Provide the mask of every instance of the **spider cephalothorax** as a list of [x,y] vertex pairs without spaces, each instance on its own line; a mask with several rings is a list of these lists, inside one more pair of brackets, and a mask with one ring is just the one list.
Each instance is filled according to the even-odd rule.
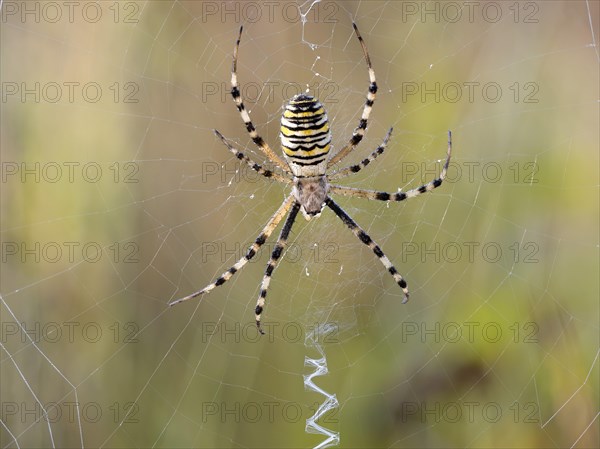
[[361,141],[367,128],[368,120],[375,98],[377,87],[375,76],[366,46],[355,24],[352,25],[362,48],[369,73],[369,86],[361,118],[348,143],[334,156],[329,156],[331,137],[327,115],[321,103],[310,95],[304,94],[296,95],[286,104],[282,118],[280,136],[285,160],[278,156],[258,134],[243,103],[237,80],[237,57],[243,28],[241,26],[234,50],[231,79],[232,87],[231,94],[251,139],[282,173],[266,169],[235,148],[215,129],[215,134],[235,156],[263,176],[293,187],[292,191],[269,220],[262,231],[243,257],[213,282],[199,291],[170,303],[173,305],[209,292],[227,281],[253,257],[285,216],[289,212],[264,274],[255,310],[257,329],[262,333],[260,322],[271,277],[283,252],[293,224],[300,210],[307,219],[318,216],[325,206],[329,207],[356,236],[373,251],[404,292],[404,302],[408,301],[409,294],[406,282],[381,249],[359,225],[330,197],[330,193],[381,201],[402,201],[432,190],[440,186],[446,174],[451,155],[451,135],[448,131],[448,146],[446,160],[439,177],[417,188],[404,192],[391,193],[332,185],[329,181],[342,178],[360,171],[376,158],[383,153],[393,130],[389,130],[382,143],[366,158],[359,163],[331,172],[326,172],[347,156]]
[[325,201],[327,197],[329,186],[325,175],[314,177],[294,177],[294,185],[292,190],[292,194],[296,200],[302,207],[303,214],[308,221],[313,217],[318,217],[325,206]]

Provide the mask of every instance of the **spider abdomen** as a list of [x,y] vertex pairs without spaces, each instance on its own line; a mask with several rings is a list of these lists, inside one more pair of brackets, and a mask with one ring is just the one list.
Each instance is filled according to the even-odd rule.
[[328,117],[322,104],[312,96],[304,94],[300,94],[293,97],[286,105],[281,121],[280,136],[284,155],[294,175],[300,177],[308,177],[324,175],[326,168],[331,139]]

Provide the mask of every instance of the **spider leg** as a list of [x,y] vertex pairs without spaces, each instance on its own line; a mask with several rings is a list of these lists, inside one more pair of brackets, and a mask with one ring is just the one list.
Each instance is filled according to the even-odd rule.
[[237,262],[220,276],[212,283],[200,290],[187,296],[169,303],[169,307],[209,292],[218,286],[222,285],[227,281],[238,271],[246,265],[248,261],[254,257],[257,252],[269,237],[290,208],[294,198],[291,194],[282,204],[269,220],[264,228],[253,244],[249,248],[247,253]]
[[272,274],[276,267],[286,245],[288,237],[292,228],[294,222],[300,209],[300,203],[295,202],[292,207],[278,239],[266,268],[263,278],[260,291],[255,310],[257,328],[262,335],[265,332],[262,330],[260,321],[264,306],[266,297]]
[[366,99],[363,111],[358,127],[354,130],[351,138],[347,145],[340,150],[328,163],[328,168],[339,162],[349,154],[363,138],[367,125],[369,116],[376,96],[377,88],[376,80],[374,71],[372,67],[371,62],[366,45],[361,36],[355,23],[352,24],[356,35],[361,45],[367,65],[369,74],[370,82]]
[[244,162],[254,170],[263,176],[267,178],[271,178],[277,181],[287,184],[291,184],[291,180],[281,175],[270,170],[264,169],[263,167],[256,163],[242,152],[234,148],[224,137],[219,131],[215,129],[214,132],[221,140],[226,147],[240,160]]
[[404,293],[403,303],[407,302],[409,298],[409,293],[406,282],[403,277],[399,274],[397,270],[380,248],[362,228],[336,203],[329,197],[326,198],[325,203],[348,227],[358,238],[362,242],[370,248],[379,259],[397,283],[402,289]]
[[390,128],[383,141],[382,144],[375,149],[368,158],[365,159],[358,164],[349,166],[343,169],[334,172],[328,176],[328,179],[331,180],[339,179],[358,172],[368,165],[380,155],[385,151],[386,147],[391,135],[393,128]]
[[451,133],[449,130],[448,135],[448,144],[447,157],[444,165],[439,177],[417,188],[402,192],[391,193],[378,191],[361,189],[346,187],[335,185],[329,185],[330,192],[346,196],[362,198],[373,200],[390,201],[401,201],[418,196],[424,193],[429,192],[440,186],[445,178],[451,157],[452,144],[451,139]]
[[237,61],[240,41],[243,29],[243,26],[240,27],[239,35],[234,48],[234,53],[232,67],[231,81],[232,87],[231,94],[238,110],[249,134],[254,143],[261,149],[270,160],[281,168],[285,172],[289,173],[290,171],[288,166],[270,147],[257,132],[244,105],[241,95],[237,79]]

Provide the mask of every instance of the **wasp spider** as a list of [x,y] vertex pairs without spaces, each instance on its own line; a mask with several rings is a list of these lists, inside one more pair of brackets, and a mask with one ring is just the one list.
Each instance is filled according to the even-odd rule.
[[280,136],[284,159],[280,158],[258,134],[242,101],[237,76],[237,63],[239,46],[243,28],[240,27],[239,35],[234,48],[231,79],[232,88],[231,94],[251,139],[282,173],[266,169],[235,148],[215,129],[215,134],[234,155],[264,177],[292,186],[292,191],[279,208],[269,220],[255,241],[241,259],[209,285],[190,295],[169,303],[174,305],[209,292],[227,281],[253,258],[286,214],[286,220],[266,268],[255,310],[256,323],[259,331],[263,333],[260,322],[271,277],[281,257],[294,222],[300,210],[307,220],[319,216],[325,206],[329,207],[356,236],[359,240],[370,248],[379,259],[403,291],[404,295],[403,303],[408,302],[409,294],[407,283],[381,249],[361,227],[331,198],[331,194],[385,201],[402,201],[433,190],[441,185],[447,171],[451,155],[451,135],[449,131],[446,161],[438,178],[417,188],[404,192],[391,193],[353,188],[330,184],[330,181],[339,179],[360,171],[385,151],[392,132],[391,127],[380,146],[359,163],[328,173],[327,170],[343,160],[362,141],[377,91],[375,75],[366,46],[355,24],[354,31],[362,47],[367,66],[370,81],[367,95],[361,118],[348,143],[334,156],[330,158],[331,136],[328,118],[323,105],[310,95],[300,94],[293,97],[286,105],[281,121]]

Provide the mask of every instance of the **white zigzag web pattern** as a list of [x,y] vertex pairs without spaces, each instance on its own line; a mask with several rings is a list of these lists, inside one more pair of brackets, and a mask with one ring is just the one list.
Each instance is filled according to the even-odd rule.
[[325,391],[314,383],[313,378],[328,374],[327,363],[325,353],[321,345],[318,340],[318,335],[326,335],[332,331],[331,325],[326,324],[321,328],[316,328],[310,333],[306,337],[305,345],[309,348],[313,348],[321,354],[321,357],[317,359],[305,357],[305,367],[314,368],[313,372],[304,376],[304,384],[307,390],[316,392],[324,396],[324,400],[319,406],[313,415],[306,420],[306,432],[323,435],[326,438],[314,449],[321,449],[338,445],[340,440],[339,432],[328,429],[318,423],[318,420],[328,412],[339,408],[339,403],[335,394],[331,394]]

